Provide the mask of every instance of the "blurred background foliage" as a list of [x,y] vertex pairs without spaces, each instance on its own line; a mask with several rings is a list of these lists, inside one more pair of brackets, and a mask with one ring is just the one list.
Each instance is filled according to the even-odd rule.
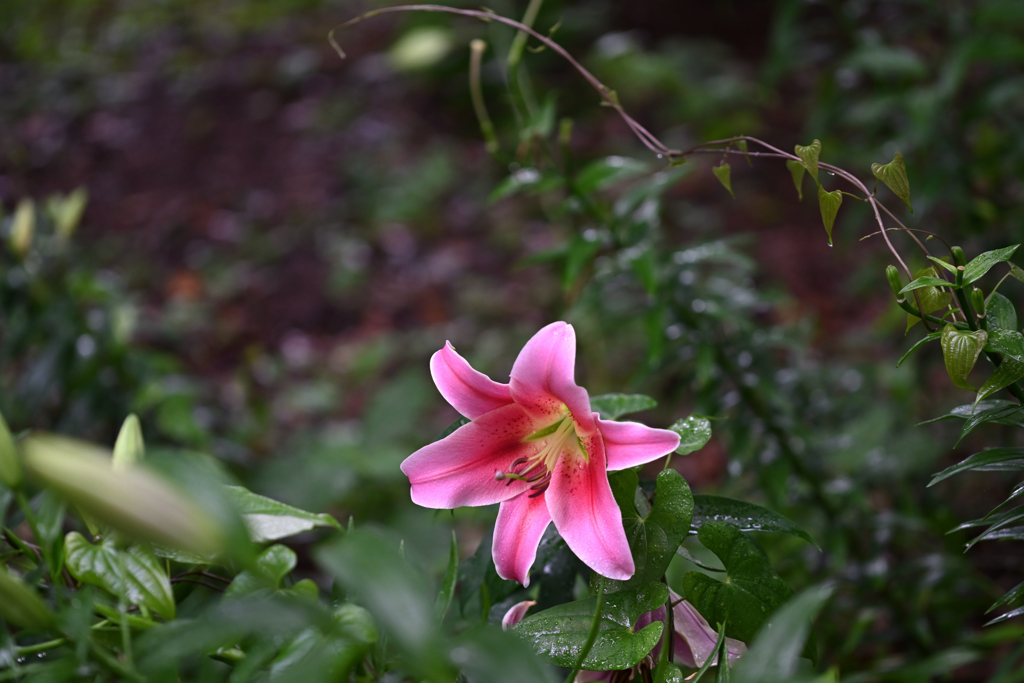
[[[501,378],[532,331],[554,319],[569,319],[580,334],[578,377],[591,392],[638,391],[657,397],[661,405],[640,418],[661,427],[692,411],[712,416],[715,437],[707,449],[673,462],[696,491],[753,500],[784,513],[810,530],[821,550],[789,537],[761,537],[778,571],[797,589],[830,578],[838,585],[817,630],[822,660],[853,680],[1019,680],[1020,619],[984,629],[984,610],[1022,576],[1024,555],[999,542],[961,552],[968,536],[946,530],[981,515],[1015,483],[999,474],[969,475],[926,489],[930,474],[986,445],[1017,445],[1010,429],[988,424],[952,450],[956,432],[948,423],[914,426],[969,398],[948,385],[937,347],[894,367],[912,340],[881,276],[889,259],[861,206],[843,206],[829,250],[814,201],[799,203],[781,162],[733,163],[733,200],[700,160],[675,168],[649,154],[571,68],[548,50],[523,55],[521,95],[506,86],[503,65],[514,33],[505,27],[441,15],[393,15],[360,24],[338,36],[349,57],[341,61],[324,38],[331,26],[381,4],[348,0],[43,0],[0,5],[0,232],[0,409],[14,429],[42,428],[111,443],[126,412],[139,412],[148,441],[212,452],[252,489],[295,505],[395,527],[440,576],[447,558],[449,516],[413,508],[398,463],[455,419],[430,382],[426,359],[449,338],[479,370]],[[1024,207],[1024,5],[1013,0],[963,2],[751,0],[705,3],[546,0],[536,22],[617,92],[625,108],[674,148],[738,134],[756,135],[783,149],[820,137],[824,159],[867,179],[869,164],[905,155],[916,215],[889,201],[896,214],[974,253],[1020,241]],[[484,147],[467,85],[470,39],[488,40],[480,81],[501,145],[493,158]],[[495,512],[456,511],[461,554],[471,556]],[[81,221],[69,227],[61,209],[78,187],[89,194]],[[498,14],[521,17],[525,2],[489,2]],[[571,139],[559,149],[559,121],[572,119]],[[35,200],[29,239],[25,237],[24,199]],[[694,568],[680,558],[674,577]]]

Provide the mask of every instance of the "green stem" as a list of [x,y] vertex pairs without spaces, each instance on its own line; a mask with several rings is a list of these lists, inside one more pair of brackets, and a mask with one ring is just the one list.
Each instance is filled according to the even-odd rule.
[[487,151],[493,155],[498,151],[499,147],[494,127],[489,115],[483,95],[480,76],[481,70],[482,56],[486,48],[486,42],[478,39],[471,42],[471,56],[469,78],[470,91],[472,103],[484,138]]
[[64,645],[68,642],[63,638],[56,639],[18,648],[17,653],[17,657],[24,657],[35,654],[41,653]]
[[897,301],[898,305],[904,310],[915,317],[922,318],[938,325],[943,326],[947,324],[951,324],[958,329],[969,329],[964,323],[952,322],[941,319],[929,314],[922,315],[920,311],[905,299]]
[[[507,65],[510,73],[514,73],[521,62],[522,54],[528,39],[528,35],[523,29],[518,30],[511,46],[507,59]],[[528,28],[532,28],[541,7],[543,0],[531,0],[527,8],[521,23]]]
[[564,683],[573,683],[577,675],[582,668],[585,660],[596,641],[599,629],[605,594],[605,576],[598,574],[598,580],[596,588],[597,592],[597,600],[593,619],[587,639],[582,648],[576,665],[567,678]]

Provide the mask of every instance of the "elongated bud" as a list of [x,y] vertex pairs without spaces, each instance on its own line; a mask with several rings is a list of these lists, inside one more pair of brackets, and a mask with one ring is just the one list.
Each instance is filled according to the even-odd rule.
[[893,292],[899,300],[903,298],[900,294],[900,291],[903,287],[899,272],[895,266],[889,265],[886,269],[886,275],[891,288]]
[[18,456],[15,444],[2,414],[0,414],[0,483],[11,489],[17,488],[22,480],[22,468]]
[[967,262],[965,253],[961,247],[957,246],[951,247],[951,252],[953,257],[954,263],[957,267],[965,266]]
[[113,453],[112,464],[115,470],[125,469],[141,461],[144,457],[145,449],[139,419],[135,414],[130,414],[124,422],[116,440]]
[[978,288],[973,288],[970,294],[971,302],[972,306],[979,317],[984,317],[985,313],[985,298],[983,292]]
[[28,584],[9,572],[4,566],[0,564],[0,616],[3,620],[22,628],[37,631],[45,630],[55,619],[43,601]]
[[50,435],[34,435],[24,440],[22,449],[26,467],[39,481],[79,507],[82,512],[131,536],[212,557],[223,549],[225,534],[192,502],[156,475],[140,467],[114,468],[109,451],[76,440]]
[[13,219],[9,242],[11,250],[22,259],[30,249],[33,239],[35,228],[35,203],[30,199],[22,199],[17,206]]

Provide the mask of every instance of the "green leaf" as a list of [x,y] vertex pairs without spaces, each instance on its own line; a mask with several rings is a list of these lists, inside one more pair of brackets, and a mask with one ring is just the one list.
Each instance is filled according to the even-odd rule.
[[833,592],[833,587],[818,586],[807,589],[781,606],[767,621],[751,644],[748,650],[737,662],[732,673],[732,683],[775,683],[794,680],[801,654],[805,647],[812,622]]
[[575,190],[582,195],[589,195],[596,191],[603,190],[629,178],[646,173],[650,170],[649,164],[636,159],[619,156],[609,156],[589,163],[580,170],[575,179]]
[[694,510],[690,528],[696,533],[706,523],[711,521],[728,522],[743,531],[759,531],[781,533],[800,538],[816,546],[809,534],[783,515],[755,504],[729,498],[709,495],[694,495]]
[[1024,605],[1001,615],[984,624],[986,627],[1024,614]]
[[929,255],[927,258],[933,262],[947,271],[955,275],[958,271],[957,267],[948,262],[949,257],[941,258],[937,258]]
[[909,283],[900,290],[899,294],[904,295],[913,290],[928,287],[955,287],[952,283],[937,277],[926,276],[915,279]]
[[821,142],[816,138],[809,146],[795,145],[795,153],[801,160],[804,166],[810,173],[817,184],[818,178],[818,165],[821,148]]
[[986,614],[999,608],[1010,604],[1022,597],[1024,597],[1024,582],[1021,582],[1012,588],[986,610]]
[[996,328],[989,330],[985,351],[1000,354],[1005,358],[1010,358],[1019,361],[1024,361],[1024,335],[1014,330]]
[[[925,313],[931,313],[949,306],[952,300],[952,295],[947,291],[934,287],[925,287],[918,289],[917,300],[920,304],[920,312]],[[937,277],[938,274],[934,267],[927,267],[920,270],[915,274],[915,278],[928,277]],[[906,331],[911,328],[921,320],[908,312]]]
[[65,538],[66,567],[78,581],[100,587],[127,603],[151,610],[168,620],[175,618],[175,600],[168,577],[158,558],[151,551],[140,546],[133,546],[125,550],[118,549],[110,538],[105,538],[98,544],[94,545],[77,532],[69,532]]
[[1015,264],[1009,262],[1010,271],[1010,275],[1019,281],[1024,282],[1024,270]]
[[44,602],[32,588],[18,577],[8,571],[4,565],[0,563],[0,618],[16,626],[36,631],[43,631],[54,622],[54,618]]
[[978,390],[975,402],[979,402],[1024,377],[1024,361],[1010,356],[1004,356],[1000,364]]
[[238,597],[251,594],[264,589],[276,590],[281,587],[282,580],[295,568],[297,561],[297,555],[291,549],[279,544],[275,544],[264,550],[257,558],[253,569],[247,569],[238,574],[225,591],[225,597]]
[[998,292],[994,292],[987,298],[985,314],[988,321],[988,325],[990,332],[994,329],[1013,330],[1017,330],[1018,326],[1018,317],[1014,306],[1011,301]]
[[6,422],[0,412],[0,483],[12,490],[19,486],[23,475],[15,444]]
[[342,528],[337,520],[327,513],[311,513],[254,493],[240,486],[226,486],[229,497],[242,515],[254,541],[259,542],[274,541],[319,527]]
[[689,532],[694,502],[688,484],[677,471],[669,469],[658,474],[654,500],[649,512],[642,516],[633,502],[637,489],[637,474],[631,470],[614,473],[614,477],[608,477],[613,482],[613,492],[623,512],[623,525],[636,568],[635,575],[626,581],[606,580],[606,592],[613,592],[647,584],[661,579],[677,549]]
[[726,162],[724,162],[719,165],[712,167],[712,172],[722,185],[723,187],[729,191],[730,195],[735,196],[731,187],[731,166]]
[[823,222],[828,238],[829,245],[832,245],[832,229],[840,206],[842,202],[842,196],[841,191],[837,190],[830,192],[826,192],[819,184],[818,193],[819,205]]
[[138,417],[134,414],[130,414],[125,420],[121,428],[114,446],[112,462],[114,469],[122,469],[140,462],[144,458],[145,450],[141,427]]
[[1016,447],[1000,447],[986,450],[976,453],[933,476],[928,486],[931,486],[959,473],[970,471],[984,472],[1005,471],[1024,471],[1024,448]]
[[453,529],[451,540],[449,555],[449,561],[439,594],[435,603],[435,611],[439,620],[443,621],[449,607],[454,594],[458,572],[459,561],[458,552],[458,547],[455,532]]
[[988,335],[984,330],[970,331],[962,331],[948,324],[942,329],[941,342],[945,365],[949,376],[955,385],[961,388],[973,390],[966,378],[974,366],[979,355],[987,343]]
[[1002,405],[977,411],[966,419],[956,444],[957,445],[974,429],[984,423],[993,422],[1001,424],[1012,424],[1017,426],[1024,427],[1024,408],[1017,404],[1006,401],[1007,405]]
[[557,189],[564,186],[564,180],[560,175],[543,174],[537,169],[530,167],[526,167],[517,170],[495,187],[488,196],[487,201],[491,203],[526,190],[536,193]]
[[614,420],[624,415],[643,411],[656,407],[657,403],[654,399],[645,395],[612,393],[591,397],[591,409],[599,414],[603,420]]
[[719,581],[699,572],[686,572],[683,582],[685,596],[711,624],[726,623],[726,635],[749,643],[772,612],[793,595],[792,591],[771,567],[763,551],[736,527],[725,522],[709,521],[702,525],[697,538],[721,560],[726,569],[726,581]]
[[794,185],[798,193],[798,200],[802,202],[802,181],[807,169],[803,162],[795,160],[789,159],[785,163],[791,174]]
[[910,200],[910,191],[904,159],[900,152],[896,152],[892,161],[884,165],[877,163],[871,164],[871,170],[875,177],[882,181],[891,191],[904,201],[913,213],[913,209]]
[[897,363],[897,368],[904,362],[917,350],[927,343],[935,340],[941,338],[943,332],[937,331],[927,335],[918,341],[901,357]]
[[973,283],[982,277],[994,266],[998,263],[1008,261],[1014,254],[1020,245],[1018,244],[1004,248],[983,253],[976,257],[965,265],[963,281],[965,285]]
[[[669,589],[658,580],[637,587],[605,595],[597,638],[583,663],[583,669],[602,671],[631,668],[644,658],[659,641],[664,625],[662,621],[655,622],[636,632],[632,630],[640,616],[664,604],[669,598]],[[585,599],[562,604],[527,617],[514,628],[514,632],[528,640],[538,652],[549,657],[556,665],[571,668],[575,666],[589,634],[596,607],[596,595]]]
[[687,418],[678,420],[669,428],[680,436],[680,442],[674,453],[684,455],[697,451],[704,447],[712,436],[711,423],[708,418],[698,415],[692,415]]
[[[1002,400],[981,401],[977,404],[967,404],[955,407],[947,413],[932,419],[919,423],[919,426],[933,423],[944,420],[956,418],[968,419],[979,411],[985,411],[1008,406],[1019,409],[1020,405],[1012,401]],[[1005,418],[991,420],[997,423],[1020,427],[1024,428],[1024,421]]]
[[20,257],[24,257],[30,248],[34,237],[36,223],[35,214],[35,205],[32,199],[22,198],[18,204],[11,225],[9,237],[9,245],[14,254]]

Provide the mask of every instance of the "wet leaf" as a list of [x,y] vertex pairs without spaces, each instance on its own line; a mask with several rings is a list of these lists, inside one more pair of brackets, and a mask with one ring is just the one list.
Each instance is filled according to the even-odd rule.
[[[922,313],[931,313],[948,307],[952,300],[952,294],[937,287],[924,287],[918,289],[917,299],[920,303],[920,309]],[[920,270],[915,274],[915,278],[926,277],[937,277],[938,274],[934,267],[928,267]],[[907,331],[920,322],[920,318],[908,313],[907,318]]]
[[963,281],[965,285],[973,283],[982,277],[994,266],[998,263],[1008,261],[1014,254],[1020,245],[1018,244],[1004,248],[983,253],[973,259],[965,265]]
[[742,531],[760,531],[781,533],[797,537],[816,545],[809,534],[783,515],[755,504],[719,496],[705,495],[694,495],[694,511],[690,528],[696,533],[707,522],[714,521],[731,523]]
[[341,528],[337,520],[327,513],[312,513],[254,493],[240,486],[228,486],[226,489],[229,497],[242,515],[254,541],[259,542],[274,541],[319,527]]
[[698,415],[692,415],[687,418],[679,420],[669,428],[680,436],[680,443],[674,452],[681,455],[685,455],[697,451],[704,447],[712,436],[711,423],[708,418]]
[[[664,625],[660,620],[634,633],[633,627],[641,615],[664,604],[669,598],[668,588],[658,580],[629,589],[605,594],[597,639],[583,663],[583,669],[603,671],[630,668],[646,656],[660,639]],[[531,642],[535,650],[549,657],[557,665],[569,668],[575,666],[589,633],[596,607],[596,596],[563,604],[527,617],[511,630]]]
[[[957,445],[976,427],[989,422],[1014,425],[1024,428],[1024,408],[1017,404],[1009,402],[1002,402],[1008,404],[980,410],[969,416],[965,421],[956,445]],[[981,406],[983,402],[975,404]]]
[[795,145],[795,153],[801,160],[804,166],[816,183],[818,180],[818,165],[821,148],[821,142],[816,138],[809,146]]
[[837,190],[831,192],[827,192],[819,184],[818,191],[819,206],[828,238],[829,245],[832,245],[832,231],[835,220],[842,201],[842,196],[841,191]]
[[951,325],[946,325],[942,332],[941,343],[947,373],[955,385],[961,388],[974,390],[967,381],[967,376],[973,368],[979,355],[987,343],[988,335],[984,330],[970,331],[959,330]]
[[931,486],[957,474],[970,471],[985,472],[1010,471],[1024,471],[1024,448],[1016,447],[1002,447],[989,449],[974,454],[954,465],[934,475],[928,486]]
[[937,277],[923,276],[915,279],[902,288],[899,293],[901,296],[907,294],[908,292],[926,287],[953,287],[953,283]]
[[599,413],[602,420],[614,420],[624,415],[639,412],[653,408],[657,406],[657,402],[649,396],[637,394],[625,394],[613,393],[596,396],[591,398],[591,407],[593,411]]
[[906,203],[912,214],[913,210],[910,200],[910,191],[904,159],[900,152],[896,152],[892,161],[887,164],[872,163],[871,172],[902,200]]
[[1016,331],[1018,327],[1018,317],[1014,306],[1011,301],[998,292],[994,292],[986,300],[985,312],[990,332],[995,328],[999,329]]

